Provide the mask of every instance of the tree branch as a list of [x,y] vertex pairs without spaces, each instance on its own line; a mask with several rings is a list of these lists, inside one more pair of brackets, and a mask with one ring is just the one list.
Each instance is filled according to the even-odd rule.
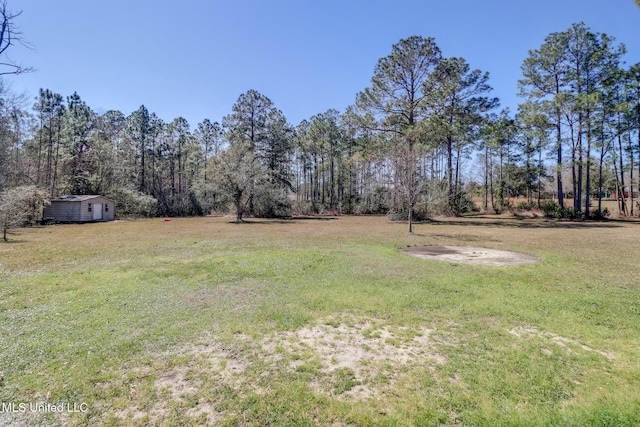
[[0,56],[4,57],[4,61],[0,62],[0,75],[5,75],[12,74],[16,75],[34,71],[33,67],[26,67],[11,60],[6,54],[8,49],[18,43],[30,49],[33,47],[22,38],[22,33],[14,23],[15,19],[21,15],[22,11],[15,13],[8,10],[6,0],[3,0],[0,4]]

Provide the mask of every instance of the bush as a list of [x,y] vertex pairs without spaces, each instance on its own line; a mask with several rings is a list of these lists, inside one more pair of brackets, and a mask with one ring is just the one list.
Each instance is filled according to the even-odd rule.
[[158,201],[153,197],[137,191],[125,189],[122,189],[110,194],[109,197],[113,199],[115,203],[115,213],[118,218],[137,217],[152,217],[156,215],[158,211]]
[[611,213],[608,208],[605,207],[602,211],[598,210],[595,211],[593,215],[594,219],[601,220],[606,219],[610,217]]
[[312,201],[306,200],[294,200],[292,207],[292,211],[297,214],[304,215],[311,215],[320,213],[324,209],[321,205]]
[[9,189],[0,193],[0,228],[2,231],[4,241],[7,241],[7,233],[8,229],[26,226],[35,224],[41,221],[44,206],[49,204],[48,195],[44,190],[32,185]]
[[554,201],[550,201],[548,200],[544,202],[543,202],[541,206],[541,209],[545,217],[550,218],[556,218],[559,210],[560,208],[558,204]]
[[559,218],[574,219],[580,218],[584,216],[584,213],[581,211],[574,211],[573,209],[569,208],[564,208],[561,212]]
[[519,201],[514,204],[513,209],[518,210],[531,210],[535,208],[535,204],[533,202],[523,201]]
[[387,188],[378,185],[373,191],[367,194],[356,203],[354,210],[354,214],[385,214],[390,211],[391,193]]
[[452,214],[458,216],[473,210],[473,202],[468,192],[462,190],[458,190],[454,196],[454,199],[451,208]]
[[211,184],[205,185],[202,181],[198,181],[192,186],[192,190],[189,195],[191,210],[194,215],[207,215],[214,211],[222,211],[226,209],[228,202],[223,196],[217,192],[217,188]]
[[545,217],[550,218],[556,218],[575,219],[583,216],[583,213],[579,211],[577,212],[570,208],[564,208],[560,207],[558,203],[554,201],[548,200],[543,203],[541,207]]
[[249,213],[257,217],[264,218],[279,218],[291,215],[292,205],[287,196],[287,191],[283,189],[277,188],[271,185],[264,185],[258,187],[251,204],[251,210]]
[[[412,221],[419,222],[429,220],[432,216],[431,211],[427,207],[427,203],[423,204],[419,204],[414,207],[412,217]],[[406,206],[402,206],[391,209],[387,212],[387,218],[392,221],[408,221],[408,209]]]

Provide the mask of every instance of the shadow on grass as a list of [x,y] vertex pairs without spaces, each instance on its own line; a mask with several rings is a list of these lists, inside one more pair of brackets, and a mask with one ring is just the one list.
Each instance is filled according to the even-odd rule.
[[27,241],[21,238],[20,237],[22,233],[18,230],[16,230],[10,229],[6,231],[6,241],[1,232],[0,233],[0,245],[5,244],[12,244],[23,243]]
[[496,218],[475,216],[468,219],[436,220],[423,221],[422,224],[429,225],[462,226],[500,227],[507,228],[540,229],[580,229],[603,228],[619,228],[623,225],[610,220],[603,221],[581,220],[572,221],[568,220],[535,219],[525,218]]
[[340,218],[335,216],[327,217],[322,217],[304,216],[302,217],[296,217],[274,218],[266,218],[258,220],[243,220],[239,222],[234,220],[229,222],[231,224],[261,224],[265,225],[272,224],[292,224],[298,221],[328,221],[337,220]]

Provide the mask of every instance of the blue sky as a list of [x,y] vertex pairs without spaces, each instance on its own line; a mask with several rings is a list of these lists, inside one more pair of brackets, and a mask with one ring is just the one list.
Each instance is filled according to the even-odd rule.
[[67,96],[76,91],[95,111],[120,110],[127,116],[142,104],[167,122],[181,115],[188,120],[193,130],[202,119],[221,121],[241,93],[254,89],[269,97],[294,125],[330,108],[341,111],[354,102],[356,94],[369,85],[374,67],[379,58],[389,54],[393,43],[412,35],[432,36],[445,56],[463,56],[471,66],[490,73],[490,82],[503,107],[517,108],[517,81],[520,77],[520,67],[529,49],[538,48],[550,32],[566,30],[573,23],[583,21],[594,31],[609,34],[628,47],[627,64],[640,62],[640,9],[630,0],[421,0],[368,1],[300,0],[187,0],[180,2],[161,0],[112,0],[108,1],[74,0],[8,0],[9,9],[23,12],[16,22],[34,50],[15,46],[8,55],[14,60],[36,68],[37,72],[8,78],[14,91],[28,93],[30,106],[41,87]]

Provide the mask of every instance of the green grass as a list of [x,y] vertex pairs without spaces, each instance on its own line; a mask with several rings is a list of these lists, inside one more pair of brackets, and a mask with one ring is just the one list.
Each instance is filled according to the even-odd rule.
[[[10,244],[0,244],[0,402],[87,403],[87,413],[0,413],[0,425],[319,425],[640,426],[640,286],[636,266],[640,224],[631,222],[575,223],[493,217],[443,220],[417,225],[415,235],[407,235],[404,224],[390,223],[379,217],[343,217],[333,220],[252,221],[248,224],[232,224],[225,218],[174,219],[170,222],[151,220],[63,226],[18,230]],[[402,255],[397,249],[414,244],[469,245],[528,252],[539,258],[539,264],[517,267],[485,267],[429,261]]]

